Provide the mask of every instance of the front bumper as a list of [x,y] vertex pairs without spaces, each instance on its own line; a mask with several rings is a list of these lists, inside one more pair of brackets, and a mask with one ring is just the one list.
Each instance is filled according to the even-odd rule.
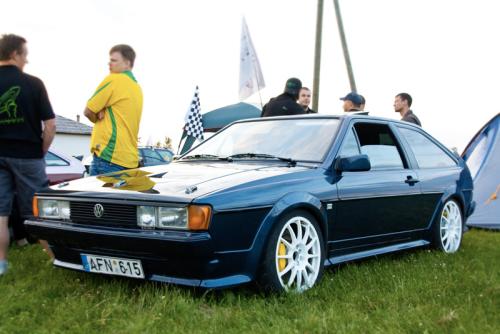
[[57,221],[41,220],[26,220],[25,225],[29,233],[41,239],[47,240],[56,258],[54,265],[71,269],[84,271],[80,255],[82,253],[105,256],[119,257],[140,260],[147,280],[158,281],[183,285],[216,288],[232,286],[248,282],[253,280],[244,265],[247,252],[215,252],[213,240],[208,232],[140,230],[81,225]]

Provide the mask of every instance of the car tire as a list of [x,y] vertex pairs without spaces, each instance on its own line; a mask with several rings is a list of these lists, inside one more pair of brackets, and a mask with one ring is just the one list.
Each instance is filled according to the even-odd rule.
[[297,210],[284,215],[273,228],[268,239],[258,281],[259,285],[267,291],[276,292],[286,292],[291,291],[302,292],[312,287],[321,279],[324,267],[325,253],[325,248],[322,233],[316,220],[312,215],[304,211]]
[[446,201],[437,217],[433,227],[433,238],[432,243],[434,247],[446,253],[454,253],[459,249],[462,239],[464,227],[464,222],[462,212],[459,204],[454,199],[450,199]]

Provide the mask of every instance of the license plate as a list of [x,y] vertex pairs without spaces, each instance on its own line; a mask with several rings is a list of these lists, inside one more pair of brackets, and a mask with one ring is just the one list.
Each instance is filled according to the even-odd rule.
[[124,276],[136,278],[144,278],[144,274],[141,262],[142,261],[129,259],[101,256],[92,255],[86,254],[81,254],[82,263],[85,271],[90,272],[114,275]]

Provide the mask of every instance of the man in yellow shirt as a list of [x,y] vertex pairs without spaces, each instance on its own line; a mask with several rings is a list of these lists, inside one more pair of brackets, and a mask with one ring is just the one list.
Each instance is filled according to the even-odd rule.
[[111,48],[109,66],[110,74],[103,80],[87,103],[84,114],[91,122],[95,123],[92,133],[90,150],[93,155],[93,160],[91,164],[89,174],[96,175],[138,167],[139,160],[137,147],[139,126],[141,118],[143,101],[142,91],[131,71],[135,60],[135,52],[129,45],[117,45]]

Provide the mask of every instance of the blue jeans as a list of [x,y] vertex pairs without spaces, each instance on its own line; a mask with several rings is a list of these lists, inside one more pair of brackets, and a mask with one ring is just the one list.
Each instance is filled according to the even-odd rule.
[[121,171],[127,169],[127,168],[107,161],[98,157],[94,154],[93,158],[89,171],[89,175],[92,176],[114,172]]

